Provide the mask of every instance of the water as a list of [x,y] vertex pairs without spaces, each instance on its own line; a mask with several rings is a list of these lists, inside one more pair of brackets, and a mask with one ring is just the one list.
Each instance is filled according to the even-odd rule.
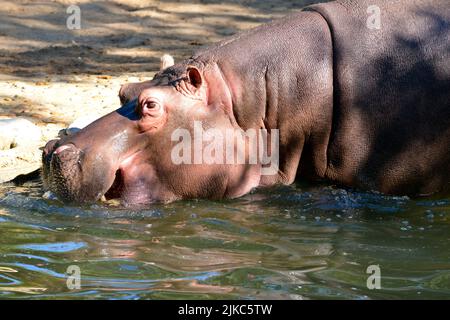
[[[0,185],[0,298],[81,299],[202,299],[206,298],[249,299],[329,299],[450,298],[450,198],[412,200],[406,197],[392,197],[326,186],[312,187],[301,185],[261,190],[236,200],[224,201],[187,201],[154,206],[144,210],[122,208],[113,202],[83,207],[63,205],[56,200],[44,199],[41,184],[35,180],[21,187]],[[381,289],[367,289],[368,265],[379,265],[381,273]],[[78,266],[81,272],[81,288],[70,290],[67,285],[68,266]]]

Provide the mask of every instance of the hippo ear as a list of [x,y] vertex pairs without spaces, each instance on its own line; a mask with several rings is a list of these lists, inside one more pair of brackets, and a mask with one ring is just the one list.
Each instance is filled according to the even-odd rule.
[[165,54],[161,57],[160,62],[160,71],[164,71],[163,70],[174,65],[174,58],[171,56],[167,54]]
[[202,76],[199,70],[195,67],[189,67],[187,70],[187,74],[189,81],[191,85],[198,89],[201,87],[203,81]]

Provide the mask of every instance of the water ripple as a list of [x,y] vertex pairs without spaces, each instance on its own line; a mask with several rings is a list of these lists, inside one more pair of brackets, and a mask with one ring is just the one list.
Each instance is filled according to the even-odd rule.
[[[88,206],[67,206],[57,201],[42,198],[43,190],[37,181],[20,187],[0,185],[0,298],[117,299],[259,299],[291,299],[332,298],[356,299],[419,298],[449,298],[450,291],[450,198],[410,199],[406,197],[391,197],[372,192],[340,189],[332,186],[316,187],[297,185],[255,191],[239,199],[219,201],[188,201],[157,205],[147,209],[122,208],[113,203],[104,203]],[[382,278],[382,290],[368,290],[367,285],[367,266],[380,265]],[[82,288],[72,290],[67,287],[70,266],[79,266]]]

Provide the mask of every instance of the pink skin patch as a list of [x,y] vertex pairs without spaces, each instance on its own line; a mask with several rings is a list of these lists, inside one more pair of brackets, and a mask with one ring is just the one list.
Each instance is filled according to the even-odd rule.
[[67,149],[71,148],[71,146],[69,145],[63,145],[59,147],[52,153],[57,154],[58,154]]
[[117,171],[115,179],[112,185],[105,195],[107,199],[117,198],[121,199],[122,203],[126,205],[129,204],[137,204],[135,205],[152,203],[154,194],[157,193],[159,184],[154,179],[155,174],[150,166],[149,166],[144,163],[140,163],[141,158],[140,155],[141,152],[137,152],[122,160]]

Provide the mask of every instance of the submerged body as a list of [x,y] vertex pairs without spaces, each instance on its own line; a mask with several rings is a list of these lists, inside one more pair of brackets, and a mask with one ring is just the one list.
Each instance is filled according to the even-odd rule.
[[[297,178],[319,180],[392,194],[424,195],[450,190],[450,9],[446,0],[406,1],[381,1],[339,1],[307,7],[303,11],[274,22],[240,34],[198,52],[193,57],[160,72],[149,82],[128,85],[121,90],[122,107],[71,136],[47,144],[43,157],[43,176],[45,185],[62,198],[71,201],[94,201],[103,196],[120,198],[127,203],[144,203],[191,198],[223,198],[240,196],[255,187],[291,183]],[[219,131],[259,129],[279,133],[279,152],[278,171],[271,175],[262,174],[263,163],[208,163],[180,164],[174,163],[171,151],[177,142],[172,139],[173,132],[180,127],[193,134],[196,121]],[[368,28],[369,5],[378,5],[381,13],[380,29]]]

